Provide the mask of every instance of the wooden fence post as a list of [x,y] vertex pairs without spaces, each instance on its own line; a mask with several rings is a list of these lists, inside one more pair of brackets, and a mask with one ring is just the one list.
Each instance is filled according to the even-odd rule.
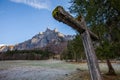
[[100,70],[98,65],[97,58],[95,54],[95,53],[91,39],[92,38],[93,40],[97,40],[98,38],[97,36],[88,29],[87,30],[86,24],[84,18],[81,19],[81,21],[79,21],[74,18],[67,12],[62,8],[64,7],[59,6],[57,7],[56,7],[52,14],[55,19],[68,25],[76,30],[81,34],[84,47],[85,52],[87,59],[88,66],[91,77],[91,80],[102,80],[101,73],[100,75]]

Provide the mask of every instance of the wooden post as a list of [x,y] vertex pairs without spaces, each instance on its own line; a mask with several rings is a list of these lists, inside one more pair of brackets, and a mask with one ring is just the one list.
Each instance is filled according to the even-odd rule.
[[70,26],[76,30],[81,34],[84,47],[85,52],[87,59],[89,71],[91,76],[91,80],[102,80],[101,73],[100,75],[100,70],[98,65],[97,58],[95,54],[95,52],[92,44],[91,37],[94,41],[95,40],[99,38],[93,33],[89,30],[87,29],[86,24],[84,18],[81,17],[81,21],[80,22],[78,21],[74,18],[60,6],[58,6],[53,12],[53,17],[57,20],[66,24]]
[[94,48],[92,42],[88,31],[87,28],[84,18],[82,18],[82,22],[83,20],[82,25],[84,25],[85,29],[86,29],[85,32],[81,33],[81,35],[82,39],[85,52],[88,64],[89,71],[91,76],[91,80],[102,80],[102,78],[100,72],[99,66],[96,55],[95,54]]
[[[72,17],[69,13],[64,10],[63,7],[59,6],[55,8],[52,14],[55,19],[68,25],[76,30],[80,33],[82,33],[87,29],[84,27],[85,26],[81,24],[82,20],[81,22]],[[98,40],[98,39],[97,35],[93,33],[88,29],[88,33],[89,32],[92,39],[94,40]]]

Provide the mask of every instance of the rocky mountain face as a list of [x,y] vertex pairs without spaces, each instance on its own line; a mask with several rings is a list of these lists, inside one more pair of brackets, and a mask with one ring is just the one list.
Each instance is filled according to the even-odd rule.
[[0,46],[0,52],[5,52],[9,50],[11,51],[14,50],[14,45],[8,45],[10,46],[3,45],[5,46]]
[[65,35],[57,31],[59,30],[56,29],[52,30],[51,31],[48,27],[45,32],[41,32],[38,34],[32,37],[32,39],[30,39],[21,43],[18,44],[13,47],[8,46],[4,46],[0,47],[0,50],[1,52],[6,51],[9,49],[10,50],[24,50],[39,49],[46,50],[56,53],[61,53],[63,50],[67,45],[68,40],[71,40],[75,37],[70,35]]

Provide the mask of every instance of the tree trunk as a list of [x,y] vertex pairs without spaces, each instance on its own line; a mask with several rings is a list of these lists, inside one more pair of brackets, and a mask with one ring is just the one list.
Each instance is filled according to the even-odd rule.
[[105,60],[107,61],[108,68],[108,72],[107,75],[116,75],[115,71],[109,59]]
[[75,62],[78,62],[77,55],[77,53],[75,53]]

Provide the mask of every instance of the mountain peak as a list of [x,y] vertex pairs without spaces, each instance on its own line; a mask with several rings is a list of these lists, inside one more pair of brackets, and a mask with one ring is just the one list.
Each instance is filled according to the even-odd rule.
[[58,32],[58,29],[56,28],[55,27],[54,32]]
[[47,26],[46,32],[49,31],[53,31],[48,27]]
[[57,34],[58,30],[56,27],[54,30],[51,30],[48,26],[46,30],[44,31],[46,32],[50,32],[48,31],[55,32],[56,32]]
[[[8,47],[7,48],[7,49],[11,48],[11,50],[27,50],[36,49],[43,49],[44,47],[44,49],[49,47],[53,52],[56,51],[55,54],[57,51],[55,50],[62,51],[63,50],[65,46],[68,46],[66,44],[68,40],[70,40],[74,38],[75,37],[71,36],[65,35],[59,32],[58,31],[56,28],[53,30],[52,30],[48,28],[43,32],[39,32],[39,34],[37,34],[30,39],[21,43],[18,44],[14,46],[14,47],[14,49],[13,48],[13,47]],[[2,47],[1,49],[3,49]],[[59,49],[61,50],[58,50]]]

